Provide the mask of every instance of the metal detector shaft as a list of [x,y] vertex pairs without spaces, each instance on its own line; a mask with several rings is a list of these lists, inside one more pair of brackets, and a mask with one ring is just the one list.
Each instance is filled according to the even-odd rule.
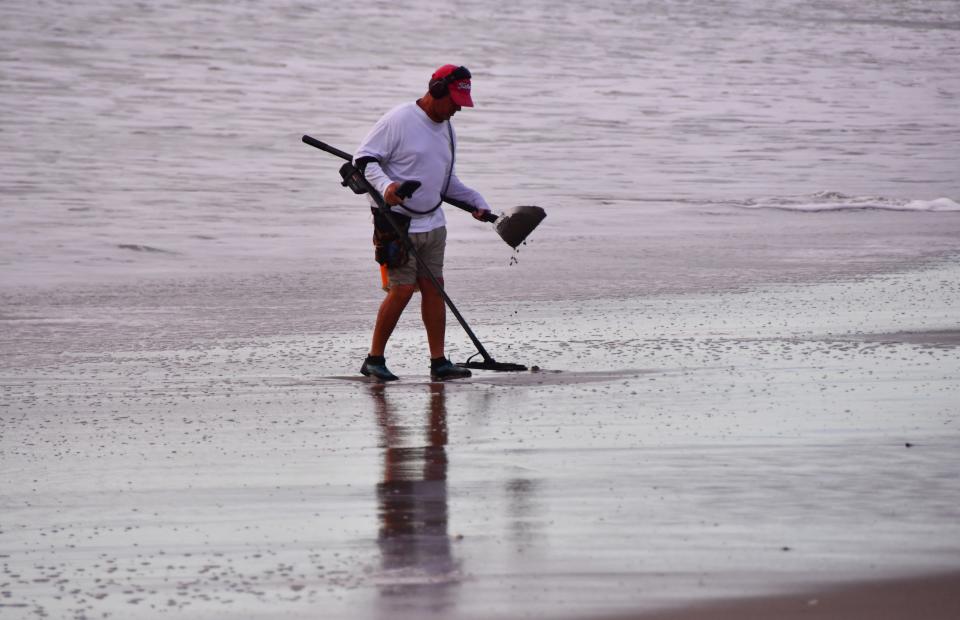
[[[484,348],[438,280],[419,255],[405,231],[399,226],[393,217],[390,208],[386,203],[382,196],[362,174],[360,174],[361,184],[372,197],[390,225],[406,245],[408,249],[441,295],[444,301],[456,318],[486,363],[492,365],[498,364]],[[305,134],[301,141],[310,145],[352,162],[352,156],[347,153],[313,138]]]
[[378,191],[363,177],[363,182],[367,187],[369,192],[373,197],[379,209],[395,232],[402,238],[408,249],[431,282],[440,293],[444,301],[456,318],[486,363],[495,364],[495,360],[490,356],[456,307],[452,300],[445,291],[442,285],[419,255],[408,235],[396,222],[389,208]]

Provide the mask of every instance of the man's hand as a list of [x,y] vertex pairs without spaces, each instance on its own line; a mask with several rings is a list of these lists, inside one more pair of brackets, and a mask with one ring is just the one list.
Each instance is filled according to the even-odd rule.
[[402,204],[403,199],[397,196],[397,191],[402,184],[398,182],[392,182],[386,189],[383,196],[386,203],[391,206]]
[[488,209],[475,209],[472,213],[472,215],[475,219],[483,221],[484,216],[490,212]]

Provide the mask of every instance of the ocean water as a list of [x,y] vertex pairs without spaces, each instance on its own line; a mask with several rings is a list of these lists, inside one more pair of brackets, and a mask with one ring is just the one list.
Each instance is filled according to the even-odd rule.
[[[386,3],[224,2],[10,2],[0,5],[0,209],[0,275],[4,287],[123,282],[229,273],[347,272],[349,282],[366,277],[369,229],[363,201],[339,187],[336,159],[299,143],[304,132],[350,151],[385,109],[420,95],[433,68],[447,62],[463,63],[473,70],[476,108],[458,113],[458,173],[496,207],[539,203],[551,214],[526,255],[526,277],[540,281],[556,262],[576,251],[586,271],[563,296],[617,267],[602,258],[611,245],[626,248],[620,260],[637,260],[637,246],[670,259],[656,277],[682,289],[696,283],[680,274],[698,253],[676,251],[696,238],[719,247],[705,262],[736,261],[737,247],[720,247],[729,234],[764,238],[765,247],[796,245],[782,238],[783,214],[737,220],[739,209],[867,212],[801,223],[806,228],[866,230],[873,240],[908,229],[920,237],[895,247],[895,258],[956,250],[960,188],[960,4],[944,1],[718,2],[457,2],[441,6],[418,0]],[[455,212],[451,255],[503,275],[508,252],[489,231]],[[838,263],[865,250],[854,242],[835,245]],[[644,293],[658,288],[648,281],[628,281],[627,290]],[[908,211],[909,217],[881,217],[876,210]],[[760,262],[778,263],[775,250]]]

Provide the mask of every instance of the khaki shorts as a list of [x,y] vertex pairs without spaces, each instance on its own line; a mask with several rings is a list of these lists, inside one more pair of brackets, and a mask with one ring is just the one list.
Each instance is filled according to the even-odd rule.
[[[425,232],[408,234],[414,248],[422,261],[426,264],[432,274],[440,280],[443,276],[442,272],[447,232],[445,226]],[[410,252],[409,259],[405,265],[395,268],[388,268],[389,286],[416,284],[417,278],[428,278],[426,272]]]

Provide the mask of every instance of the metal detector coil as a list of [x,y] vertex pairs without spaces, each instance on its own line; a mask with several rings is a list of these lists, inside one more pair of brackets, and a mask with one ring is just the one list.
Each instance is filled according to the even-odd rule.
[[457,364],[458,366],[470,369],[487,370],[505,372],[518,372],[527,371],[528,367],[520,364],[496,362],[495,360],[491,359],[480,362],[473,362],[469,361]]

